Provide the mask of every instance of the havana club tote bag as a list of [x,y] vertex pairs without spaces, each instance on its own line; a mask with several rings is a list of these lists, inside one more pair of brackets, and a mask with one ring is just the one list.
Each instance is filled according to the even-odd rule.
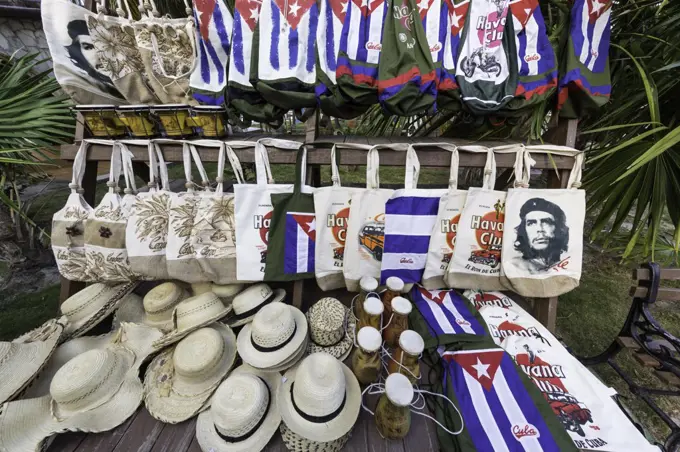
[[510,0],[470,0],[466,22],[463,32],[463,41],[460,45],[456,73],[456,78],[462,94],[462,98],[468,108],[475,114],[486,114],[497,111],[506,105],[514,96],[517,84],[517,63],[512,21],[508,18]]
[[120,143],[114,142],[112,146],[109,180],[107,184],[108,190],[99,204],[89,215],[85,225],[85,249],[88,268],[95,274],[98,281],[105,282],[123,282],[133,280],[134,276],[129,265],[125,243],[125,233],[127,222],[128,212],[124,212],[118,184],[123,167]]
[[518,81],[514,99],[510,101],[505,108],[510,111],[533,105],[544,100],[553,93],[557,85],[557,67],[554,51],[547,34],[546,27],[539,4],[538,0],[523,0],[510,3],[510,11],[513,24],[515,44],[517,51]]
[[455,245],[457,228],[461,213],[464,207],[467,196],[467,191],[457,189],[459,155],[456,147],[452,145],[449,185],[448,191],[439,200],[436,220],[432,232],[428,249],[425,268],[422,279],[422,285],[429,290],[445,288],[444,276],[451,260]]
[[442,7],[442,12],[448,12],[446,18],[442,20],[445,30],[443,42],[442,61],[442,66],[437,87],[437,108],[454,112],[460,110],[461,106],[460,90],[456,78],[456,65],[458,61],[458,54],[460,41],[468,10],[470,4],[470,0],[465,0],[457,2],[453,0],[444,0]]
[[585,191],[580,189],[583,158],[582,152],[567,147],[543,145],[544,146],[527,146],[526,174],[530,169],[531,160],[529,153],[546,153],[573,156],[575,161],[566,189],[528,189],[528,176],[523,181],[519,188],[510,189],[506,200],[505,237],[503,247],[502,272],[515,292],[523,296],[540,297],[554,297],[570,291],[579,285],[582,266],[583,244],[583,228],[585,216]]
[[[168,236],[168,223],[171,193],[169,189],[169,182],[167,168],[161,151],[158,142],[172,142],[172,140],[151,140],[149,144],[149,156],[150,178],[148,185],[148,192],[139,193],[131,211],[126,230],[126,244],[130,266],[133,272],[141,276],[145,279],[160,280],[169,278],[166,263],[166,251]],[[160,187],[158,182],[160,178]]]
[[[394,276],[400,278],[405,284],[420,283],[424,270],[431,236],[435,225],[440,199],[446,193],[446,189],[418,189],[414,187],[396,190],[386,204],[385,209],[385,225],[384,252],[381,267],[381,283],[385,284],[388,278]],[[407,154],[407,165],[413,165],[419,172],[419,163],[415,152]],[[446,144],[428,143],[428,147],[436,146],[455,150],[455,146]],[[415,157],[410,163],[410,154]],[[414,149],[420,145],[412,144]]]
[[465,205],[461,214],[457,230],[455,248],[445,276],[445,280],[449,287],[485,290],[499,290],[503,288],[500,278],[500,271],[506,192],[494,190],[496,167],[493,149],[477,146],[460,148],[464,150],[479,151],[488,153],[484,172],[483,187],[479,188],[474,187],[469,189]]
[[110,140],[83,140],[74,160],[72,178],[69,188],[71,192],[64,207],[54,214],[52,221],[52,231],[51,238],[52,248],[60,274],[65,278],[72,281],[91,281],[94,277],[88,270],[85,245],[85,223],[93,210],[82,196],[82,183],[85,171],[87,149],[91,143],[113,145]]
[[197,206],[191,238],[191,242],[195,252],[197,261],[206,279],[217,284],[230,284],[237,282],[235,204],[234,193],[224,193],[224,171],[227,157],[239,185],[244,183],[243,169],[232,147],[252,147],[252,142],[245,142],[233,141],[228,143],[218,142],[220,146],[216,181],[217,186],[214,192],[201,197]]
[[387,0],[352,0],[347,3],[347,10],[343,26],[336,72],[337,81],[340,92],[354,104],[359,105],[370,106],[378,103],[378,66],[382,44],[382,32],[387,10]]
[[367,161],[367,189],[353,195],[350,202],[350,210],[343,270],[347,289],[352,292],[359,292],[359,280],[364,276],[370,276],[379,279],[381,274],[381,265],[385,249],[385,205],[395,190],[379,188],[379,163],[378,148],[394,151],[406,151],[406,157],[405,187],[410,189],[416,186],[419,174],[419,165],[412,146],[405,144],[375,146],[368,152]]
[[[436,74],[426,34],[419,16],[415,11],[419,11],[415,0],[388,0],[388,9],[383,30],[381,53],[382,57],[379,65],[378,78],[379,100],[384,110],[392,115],[408,116],[426,112],[433,107],[436,95]],[[423,13],[427,14],[427,10],[419,10]]]
[[[260,281],[264,278],[271,220],[273,215],[272,194],[281,193],[292,193],[294,184],[275,184],[270,168],[266,146],[273,146],[280,150],[296,151],[301,147],[301,142],[269,138],[263,138],[256,143],[255,148],[256,184],[238,184],[234,186],[235,200],[236,235],[238,239],[236,244],[237,262],[237,277],[239,281]],[[311,193],[311,187],[304,187],[303,191]]]
[[342,288],[345,286],[343,268],[351,197],[364,189],[345,187],[341,186],[340,176],[338,166],[340,159],[340,149],[355,149],[370,150],[370,145],[346,144],[335,144],[331,150],[331,174],[332,186],[314,189],[314,203],[316,220],[315,274],[318,286],[324,291]]
[[98,62],[97,68],[105,75],[110,78],[113,84],[129,104],[152,104],[159,103],[159,100],[153,92],[148,83],[148,75],[145,71],[141,56],[135,38],[131,22],[128,17],[131,17],[128,9],[127,0],[119,0],[116,12],[119,17],[106,16],[106,2],[102,0],[97,7],[99,13],[95,16],[87,15],[87,25],[95,49]]
[[611,91],[611,81],[609,63],[609,55],[612,0],[597,2],[590,0],[575,0],[571,9],[571,17],[564,72],[561,76],[559,84],[559,106],[562,110],[562,116],[576,118],[590,110],[596,109],[608,102]]
[[52,60],[54,74],[62,89],[73,99],[76,104],[111,104],[118,105],[126,102],[109,76],[101,70],[93,40],[87,25],[87,19],[96,15],[80,6],[68,0],[46,0],[40,5],[43,28]]
[[303,193],[306,169],[307,153],[306,146],[302,146],[298,151],[296,162],[296,180],[292,193],[279,193],[271,195],[273,209],[264,281],[290,281],[314,277],[315,267],[316,224],[312,192]]
[[193,4],[193,19],[195,23],[197,55],[197,63],[188,80],[195,100],[204,105],[224,105],[224,91],[227,85],[227,72],[231,42],[231,37],[233,26],[233,18],[224,0],[196,0]]
[[316,60],[315,45],[319,14],[319,9],[316,0],[263,0],[260,15],[267,20],[259,21],[254,37],[250,81],[267,101],[283,109],[297,109],[316,106],[314,85],[316,78],[315,64]]
[[[185,192],[171,193],[168,216],[168,234],[166,252],[166,260],[168,273],[171,278],[191,283],[208,282],[207,276],[203,272],[197,258],[196,252],[191,240],[196,212],[200,199],[205,196],[210,196],[210,184],[205,170],[202,164],[195,145],[201,142],[183,142],[183,161],[185,176]],[[197,190],[192,178],[192,159],[198,171],[201,181],[201,187]],[[202,142],[204,147],[210,141],[206,140]],[[221,147],[221,143],[217,142],[216,147]]]

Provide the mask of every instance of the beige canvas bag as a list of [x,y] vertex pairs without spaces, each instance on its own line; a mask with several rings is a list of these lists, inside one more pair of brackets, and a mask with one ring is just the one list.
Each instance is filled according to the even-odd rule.
[[[516,167],[516,177],[521,181],[509,190],[506,203],[505,227],[502,258],[502,275],[512,289],[520,295],[532,297],[555,297],[570,291],[579,285],[582,268],[583,244],[583,230],[586,206],[585,191],[580,189],[584,155],[582,151],[562,146],[541,145],[525,147],[522,167]],[[574,157],[574,165],[565,189],[529,189],[530,169],[535,164],[530,153],[544,153]]]

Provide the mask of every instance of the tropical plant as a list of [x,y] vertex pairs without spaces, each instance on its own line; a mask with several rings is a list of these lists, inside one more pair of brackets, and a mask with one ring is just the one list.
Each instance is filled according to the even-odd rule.
[[36,68],[46,60],[39,60],[37,52],[20,57],[15,54],[9,57],[0,57],[0,188],[0,203],[11,212],[18,232],[25,226],[30,234],[38,231],[40,239],[49,239],[48,234],[34,223],[27,213],[27,206],[23,204],[19,195],[22,184],[45,176],[43,165],[51,163],[55,146],[73,141],[75,122],[69,111],[69,99],[60,90],[60,86],[47,70],[41,71]]

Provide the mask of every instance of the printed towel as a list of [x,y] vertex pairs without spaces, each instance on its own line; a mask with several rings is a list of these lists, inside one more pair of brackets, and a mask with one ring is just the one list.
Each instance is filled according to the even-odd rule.
[[463,335],[488,336],[485,324],[480,315],[473,309],[471,305],[454,290],[427,290],[418,286],[414,286],[411,291],[411,297],[415,306],[422,316],[426,323],[430,334],[435,337],[446,334]]

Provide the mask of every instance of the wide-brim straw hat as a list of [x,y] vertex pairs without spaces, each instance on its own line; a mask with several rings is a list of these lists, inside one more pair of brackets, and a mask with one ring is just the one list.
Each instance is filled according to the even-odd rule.
[[[222,383],[213,396],[211,408],[199,414],[196,427],[196,438],[203,451],[226,452],[257,452],[264,449],[278,428],[281,421],[276,395],[281,382],[281,374],[277,372],[265,372],[244,364],[232,372],[229,377]],[[258,411],[249,419],[244,420],[253,422],[242,428],[242,431],[234,432],[227,441],[214,422],[220,419],[220,402],[231,408],[228,404],[236,404],[247,408],[250,401],[250,407],[257,396],[250,393],[247,389],[249,385],[229,387],[230,380],[239,375],[250,375],[260,379],[264,384],[268,393],[267,397],[261,401],[262,407],[256,407]],[[236,392],[242,387],[246,387],[242,392]],[[224,423],[228,423],[229,418],[223,418]],[[232,415],[239,413],[235,410]]]
[[126,322],[144,324],[161,330],[164,332],[170,332],[173,328],[173,322],[172,313],[175,307],[182,301],[189,297],[188,292],[181,286],[174,282],[165,282],[153,288],[142,298],[135,294],[130,294],[123,299],[115,312],[113,325],[115,329],[122,322]]
[[282,421],[295,433],[311,441],[324,442],[336,440],[348,434],[356,423],[361,406],[361,389],[358,381],[350,369],[338,360],[325,353],[315,353],[302,360],[299,365],[285,373],[283,382],[277,395]]
[[236,337],[229,327],[220,323],[214,323],[208,327],[194,331],[171,349],[160,354],[151,362],[146,372],[144,381],[145,395],[144,400],[148,411],[155,418],[167,423],[178,423],[190,418],[203,410],[215,390],[233,367],[236,357]]
[[350,313],[350,309],[334,298],[328,297],[320,300],[311,307],[306,314],[309,326],[310,340],[307,349],[308,354],[323,352],[327,353],[342,361],[350,354],[353,344],[354,331],[356,327],[356,319]]
[[92,284],[68,298],[60,305],[60,310],[66,321],[60,320],[65,324],[64,333],[61,339],[62,343],[69,339],[81,336],[89,331],[100,323],[116,309],[123,298],[136,288],[138,282],[129,282],[120,284],[110,285],[99,283]]
[[123,322],[116,330],[104,335],[96,336],[85,336],[73,339],[64,343],[57,348],[47,364],[25,391],[24,398],[42,397],[49,394],[50,384],[54,376],[61,367],[73,358],[89,350],[102,349],[116,344],[121,345],[135,352],[135,365],[138,367],[157,351],[152,344],[164,334],[158,329],[146,325]]
[[256,313],[264,306],[271,303],[283,301],[286,295],[285,290],[281,289],[272,290],[270,286],[264,283],[261,283],[250,286],[236,295],[232,301],[233,314],[226,322],[233,328],[244,325],[252,321]]
[[56,349],[63,331],[64,326],[55,319],[48,321],[41,326],[27,333],[11,342],[0,342],[0,405],[6,401],[11,400],[30,384],[46,364]]
[[234,284],[211,284],[211,290],[226,303],[230,303],[235,297],[238,294],[243,290],[245,284],[238,283]]
[[265,370],[269,372],[278,372],[282,373],[293,367],[302,359],[307,355],[307,351],[309,340],[307,337],[299,349],[292,357],[281,363],[276,366],[259,370]]
[[272,302],[262,307],[255,316],[252,322],[244,326],[238,336],[238,352],[244,362],[260,369],[266,369],[278,366],[289,360],[299,351],[307,337],[308,327],[305,315],[298,308],[279,302]]
[[154,343],[155,348],[162,348],[177,342],[192,332],[209,325],[227,316],[232,310],[232,306],[225,306],[218,296],[211,292],[204,293],[184,300],[177,305],[172,313],[172,321],[173,327],[171,331]]
[[339,438],[335,440],[324,442],[311,441],[295,433],[282,422],[280,425],[280,430],[284,444],[289,451],[298,452],[308,452],[312,451],[319,452],[339,452],[345,446],[351,435],[351,431]]
[[69,431],[101,432],[110,430],[120,425],[136,412],[143,398],[143,386],[138,377],[138,367],[134,352],[121,345],[114,345],[103,350],[91,350],[77,356],[61,367],[53,379],[50,388],[50,395],[6,403],[0,411],[0,450],[15,452],[34,452],[39,450],[44,440],[54,434]]

